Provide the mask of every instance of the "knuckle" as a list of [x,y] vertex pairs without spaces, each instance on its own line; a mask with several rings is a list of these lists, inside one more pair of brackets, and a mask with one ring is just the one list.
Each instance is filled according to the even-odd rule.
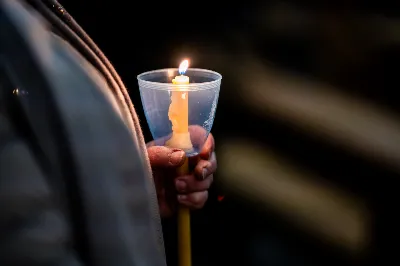
[[193,175],[188,175],[190,176],[185,176],[180,179],[182,181],[186,183],[186,189],[191,190],[195,189],[196,185],[195,179]]
[[148,148],[148,155],[150,160],[156,160],[158,159],[161,152],[161,147],[157,146],[153,146],[153,147]]
[[208,196],[208,192],[206,191],[202,191],[204,192],[195,193],[193,200],[193,205],[197,208],[202,208],[207,200]]

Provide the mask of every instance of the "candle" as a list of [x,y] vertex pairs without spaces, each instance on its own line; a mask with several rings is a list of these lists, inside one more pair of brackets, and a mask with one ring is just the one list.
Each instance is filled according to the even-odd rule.
[[[167,146],[183,149],[185,151],[190,151],[193,147],[191,142],[189,130],[188,113],[189,113],[188,92],[183,85],[189,84],[189,77],[184,75],[188,67],[188,60],[183,60],[179,67],[179,72],[180,76],[176,76],[172,81],[173,84],[178,85],[171,93],[171,101],[168,114],[170,120],[172,124],[172,136],[166,143]],[[178,248],[179,252],[178,261],[178,266],[191,266],[191,245],[190,222],[190,214],[189,209],[181,206],[178,211]],[[185,175],[189,174],[189,160],[186,158],[185,162],[177,171],[179,175]]]
[[188,116],[189,112],[188,97],[189,97],[188,92],[185,87],[180,85],[189,84],[189,77],[184,75],[187,69],[189,64],[188,60],[183,60],[179,67],[179,71],[180,75],[175,77],[172,81],[173,84],[178,85],[174,91],[171,91],[171,103],[169,109],[168,115],[170,120],[172,124],[172,137],[166,143],[166,145],[171,147],[178,148],[188,151],[193,148],[190,137],[189,128]]

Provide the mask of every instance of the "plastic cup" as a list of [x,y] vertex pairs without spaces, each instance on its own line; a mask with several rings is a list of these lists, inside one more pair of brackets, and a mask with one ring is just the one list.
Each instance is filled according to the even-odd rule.
[[187,92],[188,98],[188,117],[190,138],[193,146],[191,150],[185,150],[187,156],[193,156],[198,154],[201,150],[211,130],[215,116],[222,77],[219,73],[210,70],[189,68],[184,74],[190,78],[190,84],[182,85],[178,85],[172,84],[172,79],[179,75],[178,69],[171,68],[146,72],[139,75],[137,75],[142,103],[147,122],[156,145],[165,145],[172,135],[172,124],[168,117],[168,113],[171,101],[171,92],[176,91]]

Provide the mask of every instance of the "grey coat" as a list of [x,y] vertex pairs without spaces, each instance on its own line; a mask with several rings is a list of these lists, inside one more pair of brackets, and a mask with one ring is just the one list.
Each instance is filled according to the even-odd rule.
[[131,114],[110,91],[102,76],[67,43],[50,32],[44,20],[34,11],[17,0],[0,0],[0,265],[35,265],[154,266],[165,266],[165,259],[162,234],[155,190],[147,157],[145,145],[136,114]]

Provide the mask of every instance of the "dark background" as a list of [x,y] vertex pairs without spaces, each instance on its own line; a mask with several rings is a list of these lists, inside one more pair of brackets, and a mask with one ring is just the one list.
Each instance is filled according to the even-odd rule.
[[[399,7],[387,1],[333,1],[329,4],[316,4],[312,1],[231,1],[223,4],[216,1],[176,2],[128,1],[87,1],[60,1],[109,58],[129,89],[132,100],[141,119],[146,139],[151,140],[141,106],[136,76],[145,71],[169,67],[177,67],[183,58],[190,58],[192,67],[212,69],[223,74],[223,79],[218,109],[212,132],[216,138],[219,169],[216,175],[217,183],[204,210],[193,213],[193,247],[194,265],[229,265],[234,263],[244,265],[383,265],[389,262],[398,263],[397,246],[399,229],[397,189],[399,177],[400,128],[397,92],[400,84],[398,74],[400,31]],[[167,254],[171,265],[175,265],[175,221],[167,221],[165,226]],[[358,216],[348,216],[349,209],[354,209]],[[216,199],[218,195],[226,196],[221,202]],[[345,203],[350,199],[358,204]],[[315,217],[326,217],[322,221]]]

